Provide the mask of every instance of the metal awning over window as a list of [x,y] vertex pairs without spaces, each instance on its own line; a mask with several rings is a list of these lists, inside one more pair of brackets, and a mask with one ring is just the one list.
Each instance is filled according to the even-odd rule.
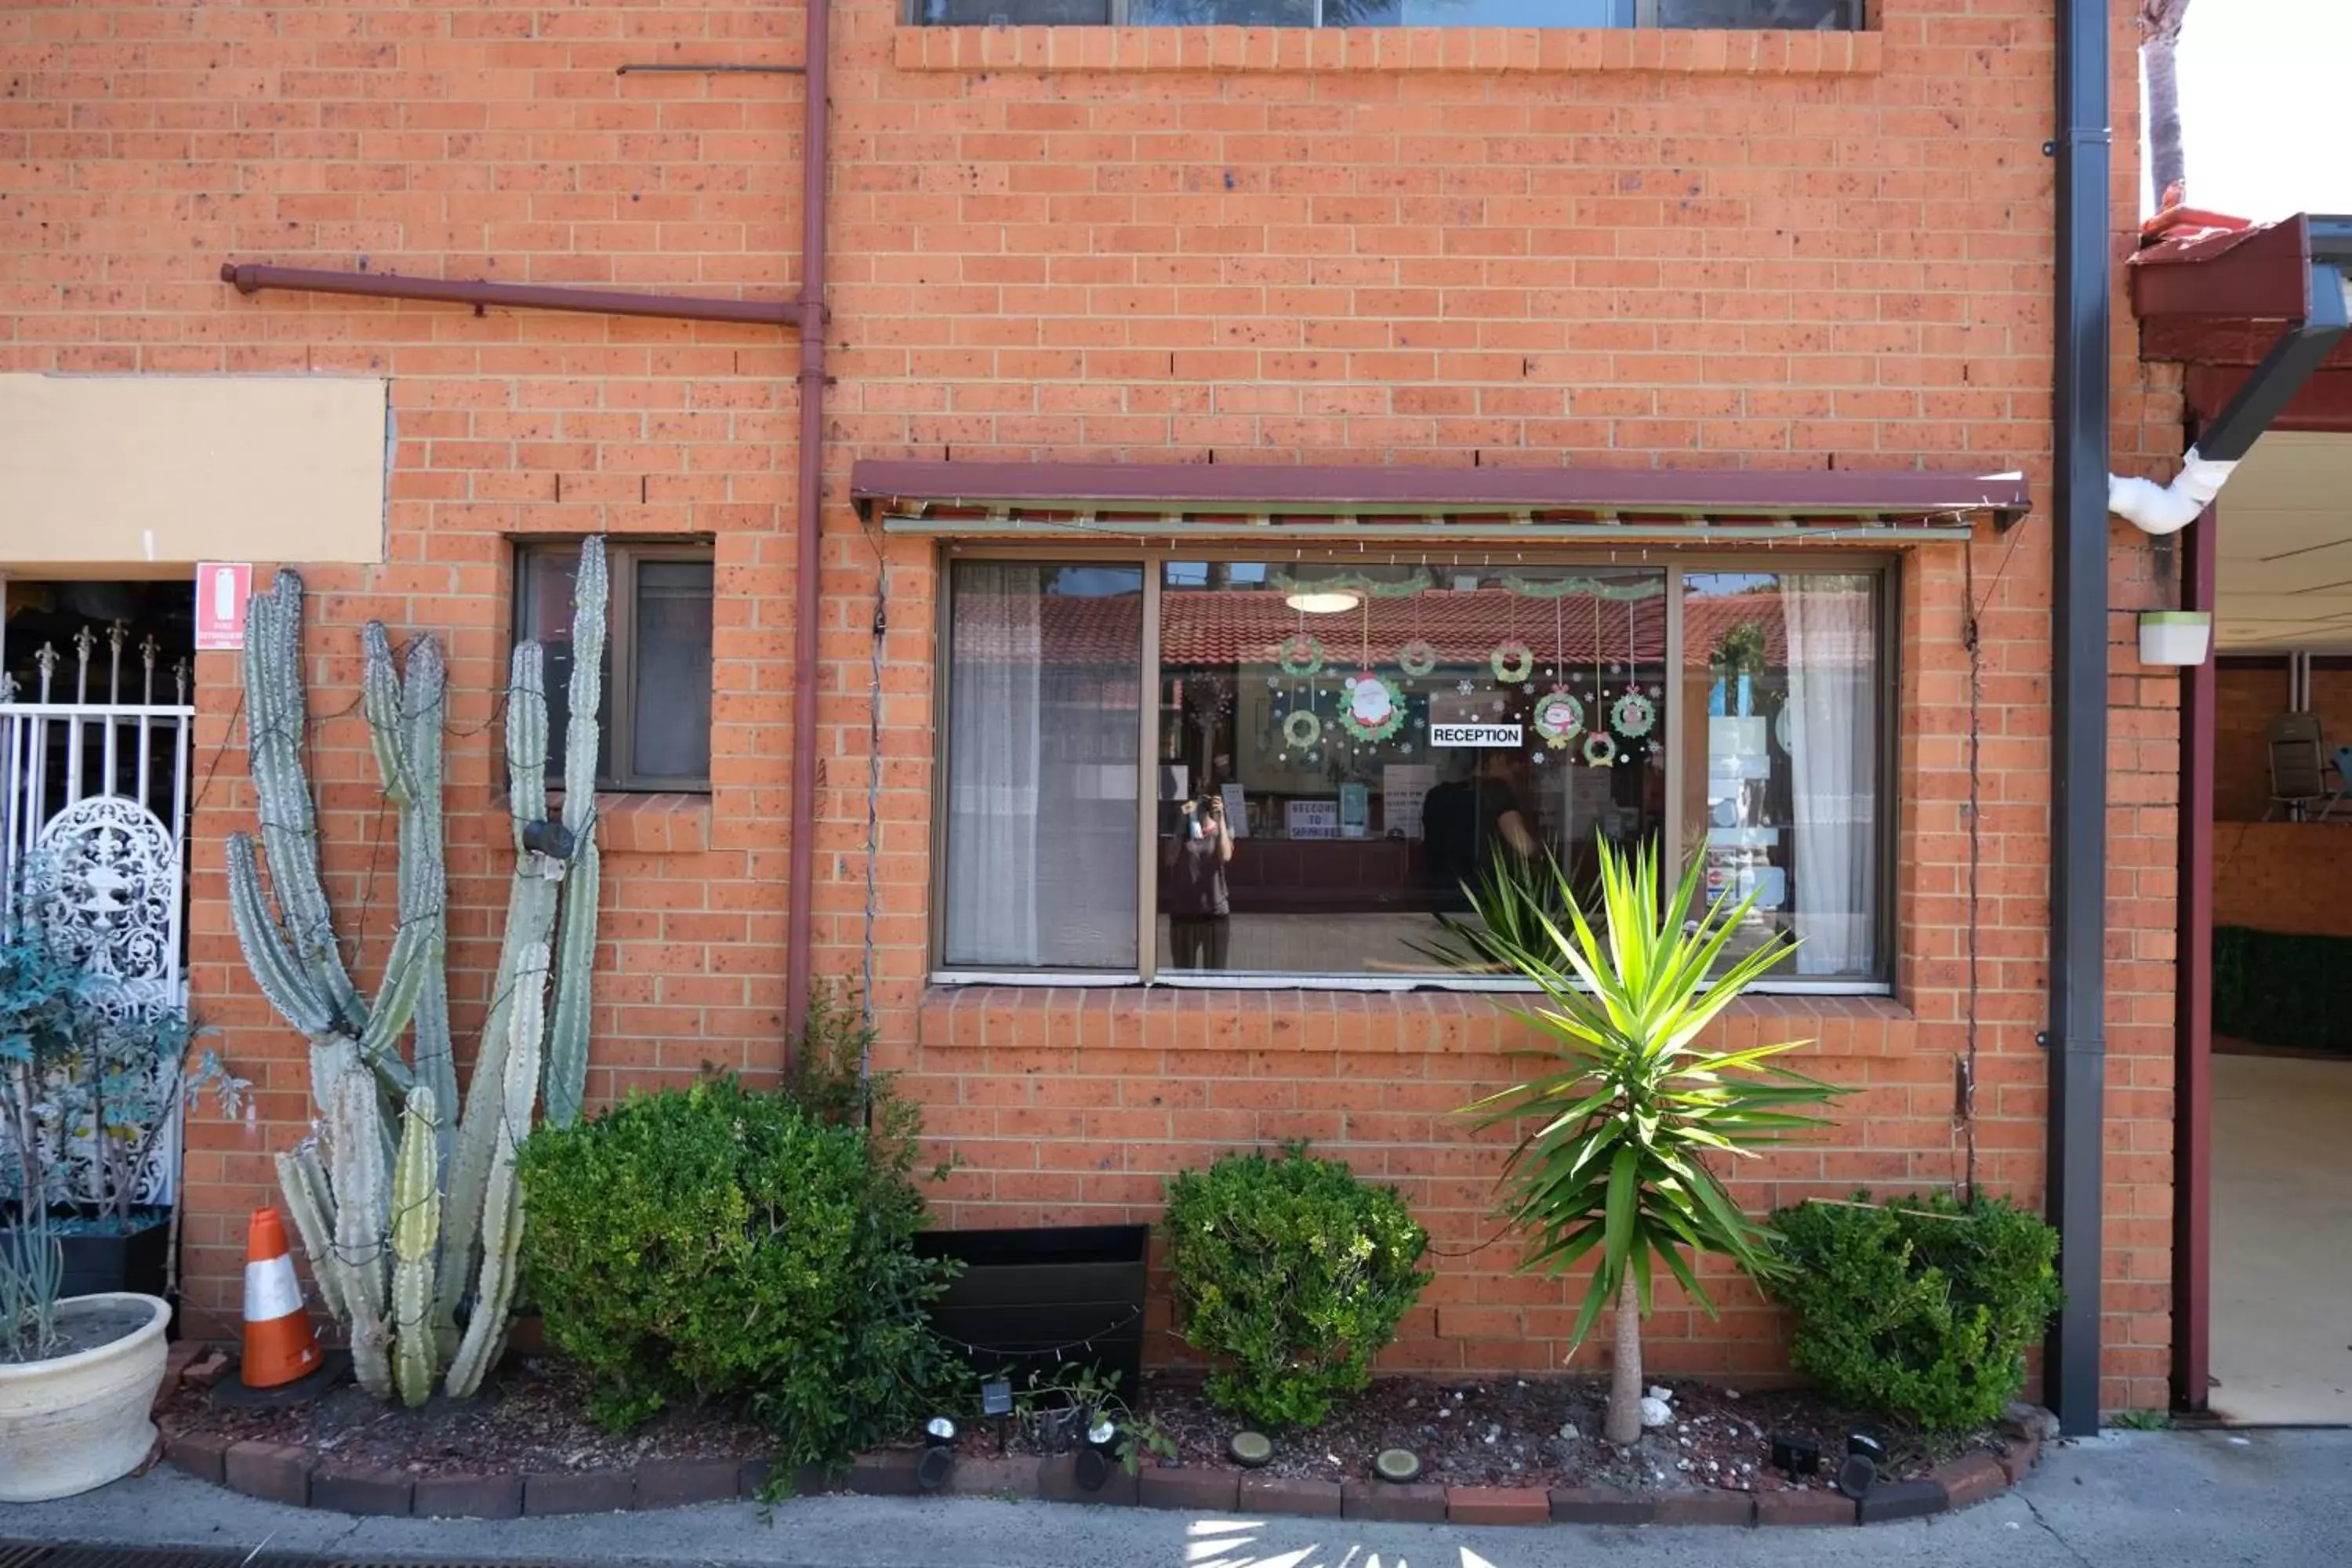
[[1649,543],[1816,539],[1879,543],[1962,538],[1980,515],[2012,521],[2031,508],[2024,476],[1877,470],[1667,469],[1073,463],[862,459],[852,468],[853,502],[888,531],[964,538],[1099,535],[1117,540],[1249,537],[1263,531],[1286,540],[1437,539],[1485,543],[1540,540]]

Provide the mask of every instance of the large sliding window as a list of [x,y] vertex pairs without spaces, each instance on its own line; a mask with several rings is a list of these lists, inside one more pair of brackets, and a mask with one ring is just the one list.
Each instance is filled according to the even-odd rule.
[[912,18],[930,26],[1055,26],[1352,27],[1706,28],[1789,30],[1859,29],[1864,26],[1863,0],[912,0]]
[[1427,952],[1471,878],[1496,857],[1557,861],[1585,884],[1601,840],[1703,858],[1710,889],[1756,896],[1739,946],[1784,931],[1802,939],[1783,981],[1866,987],[1884,981],[1892,663],[1885,652],[1885,569],[1827,556],[1822,568],[1475,558],[1370,565],[1231,557],[1054,563],[976,556],[951,563],[947,600],[939,956],[944,977],[1144,979],[1176,984],[1457,983]]

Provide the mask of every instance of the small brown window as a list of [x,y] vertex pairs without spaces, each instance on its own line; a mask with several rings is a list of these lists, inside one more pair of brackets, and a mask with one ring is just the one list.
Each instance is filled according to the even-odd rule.
[[[599,787],[623,791],[709,792],[709,784],[713,561],[710,544],[692,542],[608,542],[612,601],[600,713]],[[572,671],[572,599],[581,550],[576,542],[519,545],[514,632],[517,640],[537,638],[545,648],[551,757],[561,757],[568,726],[568,688]]]

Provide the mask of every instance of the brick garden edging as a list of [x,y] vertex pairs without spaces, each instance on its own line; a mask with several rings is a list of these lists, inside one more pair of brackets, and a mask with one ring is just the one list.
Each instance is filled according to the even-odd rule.
[[[1100,1490],[1089,1492],[1076,1484],[1073,1457],[959,1458],[940,1495],[1008,1498],[1205,1511],[1486,1525],[1541,1524],[1802,1526],[1865,1524],[1945,1512],[1969,1506],[2016,1485],[2039,1459],[2040,1438],[2013,1436],[2005,1455],[1974,1452],[1938,1467],[1927,1479],[1884,1483],[1857,1502],[1830,1489],[1748,1493],[1706,1489],[1649,1495],[1602,1489],[1447,1487],[1277,1478],[1242,1471],[1154,1468],[1131,1477],[1117,1471]],[[165,1458],[182,1472],[262,1500],[363,1515],[495,1519],[657,1509],[759,1496],[771,1474],[765,1459],[648,1459],[621,1469],[419,1477],[397,1470],[356,1468],[300,1447],[193,1431],[165,1437]],[[916,1496],[914,1450],[860,1455],[844,1475],[804,1469],[797,1478],[796,1492]]]

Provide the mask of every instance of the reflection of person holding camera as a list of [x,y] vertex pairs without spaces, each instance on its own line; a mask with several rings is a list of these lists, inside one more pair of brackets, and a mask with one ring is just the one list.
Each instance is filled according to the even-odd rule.
[[1234,857],[1234,841],[1226,823],[1223,801],[1215,791],[1205,791],[1184,805],[1176,833],[1163,847],[1162,895],[1170,916],[1171,966],[1178,969],[1222,969],[1228,963],[1230,905],[1225,868]]

